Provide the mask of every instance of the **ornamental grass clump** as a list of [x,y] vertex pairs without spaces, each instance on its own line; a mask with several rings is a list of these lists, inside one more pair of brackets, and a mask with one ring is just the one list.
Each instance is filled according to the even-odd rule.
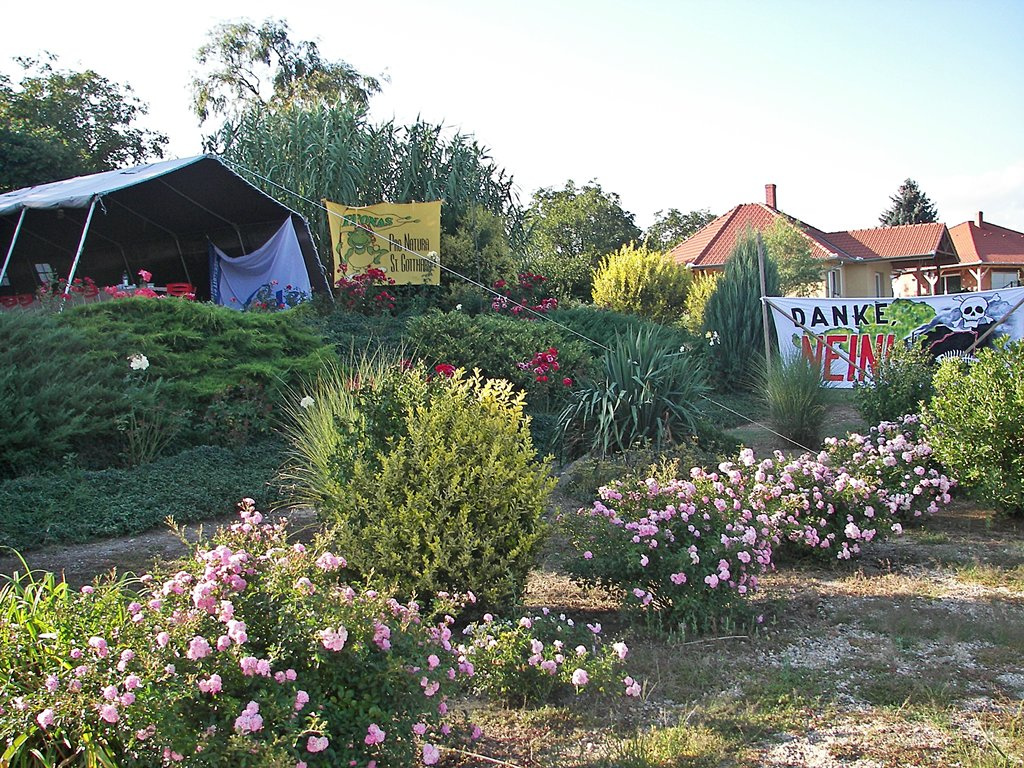
[[603,356],[595,375],[583,377],[571,400],[559,416],[560,428],[568,441],[580,443],[601,456],[625,451],[640,443],[648,442],[658,449],[696,434],[700,417],[698,403],[707,390],[705,375],[698,359],[669,346],[654,330],[648,328],[616,336],[616,340]]
[[761,397],[767,409],[767,419],[772,428],[797,446],[808,448],[820,445],[821,432],[827,413],[828,384],[822,380],[821,365],[810,361],[802,354],[790,358],[774,360],[770,365],[762,365],[759,373]]
[[452,732],[448,701],[472,670],[452,645],[451,617],[436,621],[413,603],[404,604],[372,591],[360,591],[345,584],[346,559],[330,552],[289,543],[282,526],[266,524],[247,499],[238,522],[199,545],[192,559],[155,576],[100,583],[75,592],[51,577],[14,577],[0,594],[0,702],[0,735],[4,765],[154,765],[213,766],[236,765],[411,765],[437,762],[440,744]]
[[640,695],[640,684],[628,675],[623,676],[623,669],[629,650],[624,642],[608,642],[603,639],[600,623],[579,623],[563,614],[555,615],[545,607],[539,615],[524,616],[516,620],[500,620],[486,613],[480,622],[471,624],[462,632],[466,640],[457,647],[461,655],[475,666],[470,688],[504,705],[537,705],[582,693],[619,694],[635,697]]
[[716,473],[693,467],[685,480],[670,476],[612,482],[601,489],[592,507],[564,518],[576,555],[569,563],[570,572],[581,581],[622,591],[627,607],[653,615],[669,626],[682,624],[706,629],[757,588],[758,575],[772,567],[772,544],[778,530],[765,495],[751,492],[758,478],[752,452],[741,453],[741,464],[722,463]]

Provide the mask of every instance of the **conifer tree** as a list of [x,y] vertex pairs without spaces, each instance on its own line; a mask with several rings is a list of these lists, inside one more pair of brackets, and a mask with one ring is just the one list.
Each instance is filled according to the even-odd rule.
[[891,226],[924,223],[933,223],[938,221],[938,215],[934,204],[920,189],[916,181],[908,177],[897,191],[896,195],[890,197],[893,205],[880,216],[880,223],[885,226]]
[[[710,345],[712,366],[717,375],[712,378],[724,389],[740,389],[752,383],[756,362],[764,359],[763,330],[757,236],[749,229],[738,239],[726,263],[723,276],[718,280],[714,291],[707,303],[704,316],[705,341]],[[779,296],[779,280],[777,266],[771,258],[765,258],[766,292],[767,296]]]

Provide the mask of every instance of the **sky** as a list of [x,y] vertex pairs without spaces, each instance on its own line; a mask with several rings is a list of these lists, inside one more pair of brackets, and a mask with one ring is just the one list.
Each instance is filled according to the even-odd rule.
[[371,103],[371,119],[410,123],[418,117],[473,135],[514,179],[524,205],[536,189],[595,180],[646,228],[658,211],[708,209],[719,215],[739,203],[764,201],[764,184],[776,183],[780,209],[825,231],[873,227],[905,178],[915,179],[949,227],[984,212],[986,221],[1024,230],[1024,0],[636,0],[632,3],[589,0],[486,2],[479,0],[390,0],[384,3],[228,1],[145,4],[116,1],[90,4],[56,1],[11,4],[0,28],[0,71],[16,73],[11,57],[55,53],[62,68],[92,69],[116,83],[129,84],[150,109],[142,124],[169,135],[168,157],[200,154],[202,133],[191,110],[190,80],[198,69],[193,58],[212,28],[223,21],[285,19],[293,40],[316,40],[325,58],[345,60],[363,73],[388,78]]

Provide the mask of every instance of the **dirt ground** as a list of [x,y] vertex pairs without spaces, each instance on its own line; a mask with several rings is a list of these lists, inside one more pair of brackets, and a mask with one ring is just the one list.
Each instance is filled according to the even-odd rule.
[[[155,562],[179,558],[188,554],[189,548],[171,528],[161,527],[141,534],[100,540],[80,544],[52,546],[23,554],[25,563],[8,553],[0,557],[0,574],[10,574],[17,570],[24,572],[26,563],[28,568],[61,574],[70,585],[77,587],[90,582],[97,576],[116,570],[121,573],[144,574]],[[310,509],[291,509],[269,516],[275,519],[282,518],[288,521],[290,535],[299,538],[309,534],[316,524],[315,514]],[[201,531],[212,532],[216,527],[230,524],[237,519],[233,514],[183,526],[188,542],[195,542]]]
[[[561,703],[536,710],[506,710],[466,702],[486,734],[472,754],[449,751],[441,763],[447,768],[483,766],[602,768],[680,766],[802,768],[896,768],[900,766],[959,766],[963,768],[1024,767],[1024,524],[961,501],[901,538],[871,544],[855,563],[786,563],[765,577],[753,603],[764,623],[723,628],[713,635],[693,636],[684,631],[652,633],[623,619],[613,595],[575,585],[558,569],[563,553],[554,539],[529,580],[525,610],[551,609],[602,618],[609,633],[628,639],[632,652],[627,672],[644,683],[642,701]],[[186,545],[170,530],[30,552],[28,566],[60,573],[76,587],[109,570],[144,573],[154,561],[186,555]],[[291,532],[308,539],[317,523],[309,509],[285,513]],[[553,506],[568,512],[588,502],[567,496],[563,485],[552,498]],[[233,521],[227,516],[187,528],[192,542],[200,531]],[[0,574],[24,568],[16,559],[0,557]]]

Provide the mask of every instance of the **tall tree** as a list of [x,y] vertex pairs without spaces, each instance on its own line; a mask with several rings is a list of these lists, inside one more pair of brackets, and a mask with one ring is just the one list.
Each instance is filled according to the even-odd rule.
[[590,298],[592,272],[602,257],[640,239],[641,231],[635,224],[634,215],[624,210],[616,193],[605,192],[596,179],[578,188],[570,179],[563,189],[543,188],[536,191],[526,214],[532,268],[551,278],[553,290],[562,296],[586,299]]
[[47,53],[43,59],[19,57],[14,59],[23,71],[16,86],[9,77],[0,77],[0,188],[16,188],[116,168],[161,157],[168,138],[160,133],[139,127],[136,122],[148,112],[147,106],[136,97],[130,86],[113,82],[91,70],[80,72],[55,68],[57,57]]
[[316,42],[310,41],[292,42],[288,25],[284,20],[265,19],[258,27],[249,21],[228,22],[217,25],[209,32],[207,42],[197,50],[196,59],[202,70],[192,81],[194,108],[201,124],[214,114],[228,119],[237,118],[249,108],[278,108],[294,104],[325,104],[346,103],[358,108],[366,106],[371,95],[380,91],[379,79],[362,74],[346,62],[324,60]]
[[897,191],[896,195],[889,197],[893,205],[881,214],[879,221],[882,225],[889,226],[924,223],[933,223],[938,221],[938,215],[934,204],[920,189],[916,181],[908,177]]
[[672,208],[667,211],[659,211],[655,213],[655,222],[646,230],[645,239],[648,247],[652,249],[667,252],[705,226],[717,217],[707,209],[694,210],[684,214],[677,209]]
[[[711,348],[710,361],[720,387],[727,389],[741,389],[753,384],[752,374],[757,362],[764,359],[763,327],[757,237],[749,228],[737,241],[725,265],[724,274],[716,282],[714,291],[708,300],[704,312],[704,330]],[[768,258],[765,263],[766,296],[779,296],[778,274],[774,260]]]
[[761,233],[767,254],[777,264],[780,292],[784,295],[811,296],[823,282],[823,263],[812,256],[810,243],[797,226],[784,218],[777,217],[770,228]]

